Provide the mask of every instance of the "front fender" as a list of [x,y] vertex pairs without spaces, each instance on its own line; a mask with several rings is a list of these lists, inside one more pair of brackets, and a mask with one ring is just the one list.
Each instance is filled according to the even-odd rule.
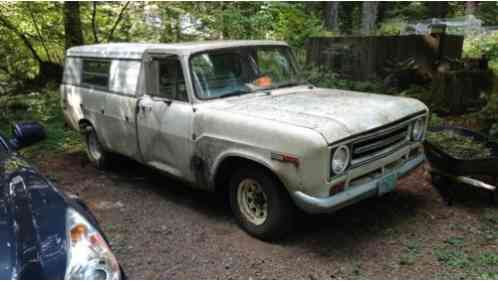
[[[226,139],[217,138],[210,136],[204,136],[198,139],[194,155],[202,160],[204,168],[204,178],[209,189],[214,191],[216,177],[223,162],[232,157],[241,158],[262,165],[271,171],[287,188],[299,185],[300,180],[297,171],[299,168],[289,163],[278,162],[271,159],[271,153],[277,151],[272,151],[262,148]],[[203,169],[198,169],[197,174]]]
[[218,173],[222,163],[228,159],[233,158],[239,158],[248,160],[256,163],[261,165],[265,167],[271,171],[275,170],[274,163],[273,163],[261,155],[249,150],[241,149],[229,149],[221,153],[217,158],[213,164],[211,168],[210,173],[209,183],[214,186],[216,176]]

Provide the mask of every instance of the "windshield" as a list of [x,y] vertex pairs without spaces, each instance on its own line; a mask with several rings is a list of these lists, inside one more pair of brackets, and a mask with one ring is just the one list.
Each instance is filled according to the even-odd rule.
[[234,49],[218,50],[210,51],[193,55],[190,61],[190,65],[192,73],[196,95],[200,99],[210,99],[250,93],[256,91],[266,90],[297,85],[303,83],[299,77],[290,49],[291,48],[280,46],[262,46],[260,47],[245,47]]

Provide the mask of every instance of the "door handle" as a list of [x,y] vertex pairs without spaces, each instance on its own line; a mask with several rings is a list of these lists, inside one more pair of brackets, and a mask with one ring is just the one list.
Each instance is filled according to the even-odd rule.
[[88,112],[87,108],[83,105],[85,104],[80,104],[81,111],[85,114],[89,113]]

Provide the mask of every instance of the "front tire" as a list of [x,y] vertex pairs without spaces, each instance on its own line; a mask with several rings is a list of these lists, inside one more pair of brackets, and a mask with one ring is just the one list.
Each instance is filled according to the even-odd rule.
[[83,136],[86,146],[86,151],[89,161],[99,169],[106,169],[109,165],[110,157],[109,153],[104,150],[99,140],[96,132],[94,128],[90,126],[88,126],[85,131],[86,131]]
[[229,195],[231,208],[239,224],[245,231],[254,236],[263,240],[274,240],[280,238],[291,230],[293,223],[294,207],[288,193],[279,181],[275,177],[265,170],[258,167],[248,167],[237,170],[229,182]]

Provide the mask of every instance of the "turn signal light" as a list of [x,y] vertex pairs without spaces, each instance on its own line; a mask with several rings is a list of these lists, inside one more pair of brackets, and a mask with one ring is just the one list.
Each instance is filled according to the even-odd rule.
[[336,184],[330,188],[329,193],[330,197],[331,196],[335,195],[345,190],[345,186],[346,184],[345,182],[341,182],[337,184]]
[[271,154],[271,159],[283,162],[286,162],[294,164],[297,168],[299,165],[299,159],[296,157],[284,154],[272,153]]

